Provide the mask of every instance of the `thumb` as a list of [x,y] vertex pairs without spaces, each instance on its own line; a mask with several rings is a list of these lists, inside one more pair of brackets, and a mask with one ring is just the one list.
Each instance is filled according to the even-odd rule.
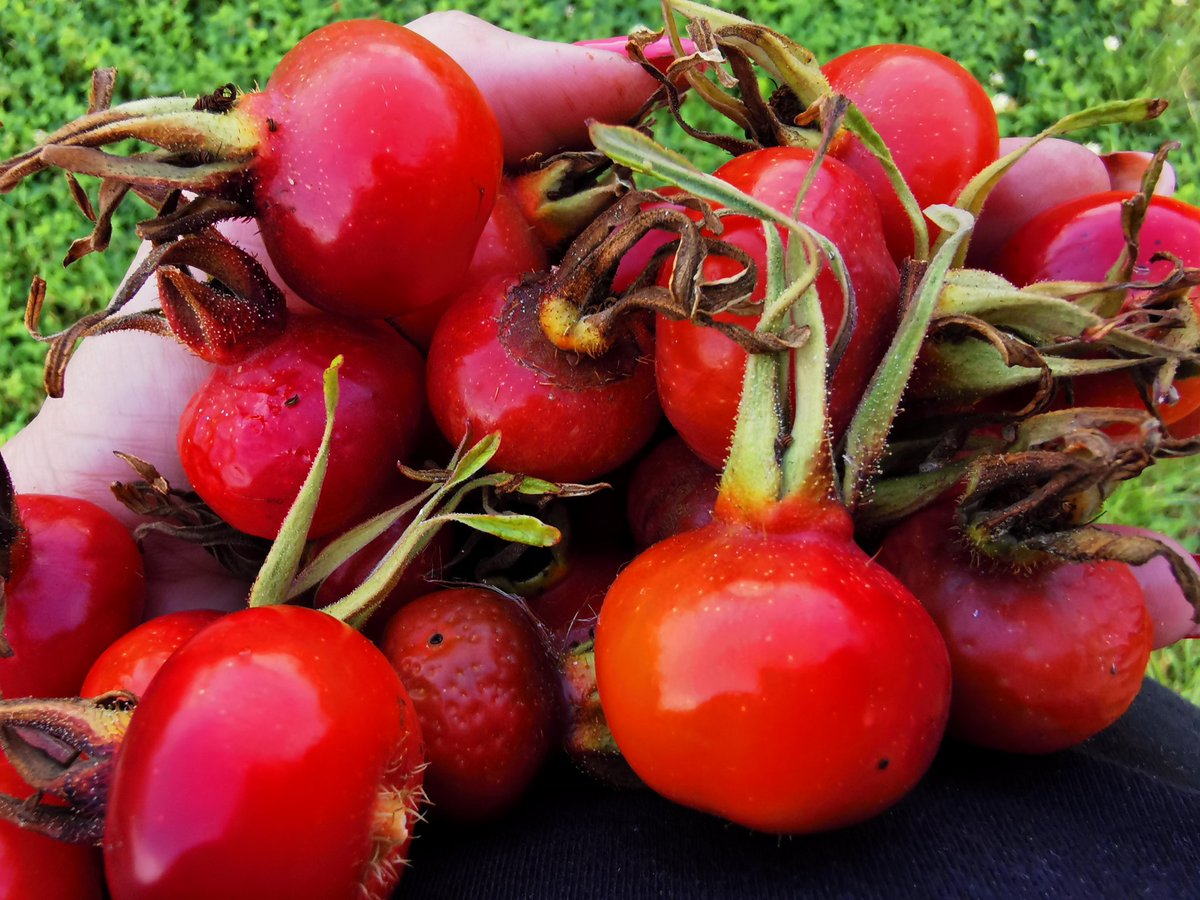
[[535,152],[549,153],[588,146],[587,125],[588,119],[616,125],[632,118],[657,87],[656,81],[625,56],[603,49],[539,40],[507,31],[466,13],[452,11],[430,13],[405,26],[430,40],[458,62],[480,88],[499,121],[504,140],[506,163],[514,163]]

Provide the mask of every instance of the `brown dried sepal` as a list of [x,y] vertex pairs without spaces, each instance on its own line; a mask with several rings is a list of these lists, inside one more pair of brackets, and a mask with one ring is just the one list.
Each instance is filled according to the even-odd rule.
[[[969,543],[984,554],[1020,565],[1032,565],[1047,559],[1035,540],[1039,535],[1064,531],[1090,522],[1100,510],[1104,500],[1119,483],[1135,477],[1153,463],[1162,435],[1157,421],[1149,413],[1120,409],[1098,408],[1073,408],[1034,416],[1014,426],[1014,438],[1006,452],[983,455],[973,460],[968,468],[958,514]],[[1133,425],[1134,435],[1114,437],[1105,428]]]
[[[66,368],[80,340],[87,337],[123,331],[140,331],[177,338],[203,359],[228,365],[278,336],[286,325],[287,310],[283,294],[253,257],[212,230],[155,247],[122,284],[106,308],[86,315],[62,331],[44,335],[38,327],[46,297],[46,281],[35,276],[26,304],[25,325],[31,336],[49,345],[44,367],[44,386],[49,397],[63,396]],[[152,275],[164,269],[170,272],[159,284],[163,309],[118,315]],[[188,274],[186,268],[196,268],[212,276],[213,282],[201,283]]]
[[[749,22],[715,28],[702,17],[688,21],[688,34],[697,48],[693,54],[677,57],[663,73],[656,70],[641,50],[662,36],[654,33],[634,34],[629,45],[630,56],[661,83],[653,99],[659,105],[666,104],[680,127],[691,136],[720,147],[734,156],[767,146],[793,146],[817,148],[829,109],[823,101],[831,92],[814,55],[808,49],[774,30]],[[737,126],[747,137],[743,139],[696,129],[682,118],[679,85],[686,82],[703,101]],[[780,87],[767,99],[761,94],[760,77],[764,73]]]
[[[548,277],[530,281],[513,290],[537,292],[538,315],[543,333],[556,348],[595,358],[609,352],[637,312],[652,312],[716,328],[749,352],[762,353],[800,346],[808,335],[804,329],[769,335],[716,317],[729,311],[750,316],[759,309],[749,301],[757,281],[757,267],[745,251],[712,235],[721,233],[721,214],[704,201],[683,193],[668,197],[648,190],[627,193],[577,238],[567,252],[564,263]],[[643,237],[654,231],[669,231],[679,237],[658,249],[638,278],[618,297],[612,294],[612,281],[621,260]],[[706,281],[702,266],[709,255],[728,257],[742,268],[732,277]],[[659,269],[670,258],[669,284],[663,287],[655,283]]]
[[[224,239],[191,235],[171,244],[173,252],[165,255],[156,272],[163,313],[174,335],[201,359],[221,365],[233,364],[280,335],[286,326],[287,310],[283,294],[253,257]],[[189,273],[186,267],[198,268],[212,276],[216,281],[200,282]]]
[[151,533],[160,533],[203,547],[230,573],[250,580],[258,574],[271,542],[239,532],[223,520],[194,493],[174,489],[152,464],[128,454],[117,452],[117,456],[129,464],[141,480],[129,482],[115,482],[109,487],[118,500],[134,513],[152,519],[137,526],[133,535],[139,540]]
[[[99,844],[102,837],[113,766],[138,699],[127,692],[115,692],[93,699],[24,699],[0,701],[0,747],[14,768],[36,793],[26,799],[0,794],[0,817],[45,835],[71,843]],[[58,799],[60,803],[44,802],[45,794]]]

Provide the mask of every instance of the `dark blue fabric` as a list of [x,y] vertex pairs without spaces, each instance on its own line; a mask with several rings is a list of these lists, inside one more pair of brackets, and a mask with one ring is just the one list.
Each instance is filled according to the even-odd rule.
[[956,898],[1200,898],[1200,710],[1148,681],[1133,707],[1115,726],[1076,749],[1044,757],[1009,756],[948,742],[918,788],[895,808],[867,823],[832,834],[785,838],[755,833],[670,804],[647,791],[613,792],[562,764],[552,766],[513,815],[487,827],[463,828],[440,823],[434,810],[413,846],[413,866],[405,873],[398,895],[407,898],[605,898]]

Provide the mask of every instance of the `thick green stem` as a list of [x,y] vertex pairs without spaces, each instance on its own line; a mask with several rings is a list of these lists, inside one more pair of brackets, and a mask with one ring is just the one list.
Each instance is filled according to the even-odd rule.
[[806,231],[793,235],[785,255],[780,235],[772,225],[764,224],[768,260],[767,295],[757,331],[773,334],[788,328],[806,337],[795,349],[775,354],[750,354],[747,365],[730,454],[721,481],[720,492],[743,508],[759,508],[789,496],[825,500],[833,494],[833,475],[829,455],[825,382],[827,355],[823,317],[814,281],[823,257]]

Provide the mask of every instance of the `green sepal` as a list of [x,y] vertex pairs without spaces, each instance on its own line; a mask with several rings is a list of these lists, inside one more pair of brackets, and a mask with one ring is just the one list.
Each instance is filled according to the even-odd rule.
[[926,209],[927,215],[949,236],[928,264],[881,364],[876,370],[856,410],[844,439],[843,457],[845,466],[841,490],[843,501],[853,513],[886,450],[886,442],[902,396],[925,338],[957,249],[968,238],[973,226],[973,218],[968,213],[943,204]]
[[946,492],[962,479],[968,463],[964,460],[950,462],[929,471],[923,471],[910,475],[880,479],[872,484],[869,494],[862,500],[855,514],[856,527],[868,531],[883,528],[903,520],[928,505]]
[[313,464],[287,514],[250,591],[248,604],[252,607],[281,604],[287,599],[289,590],[300,564],[327,468],[334,425],[335,413],[339,399],[338,372],[343,363],[343,357],[338,355],[323,374],[323,387],[326,415],[326,424]]
[[1055,378],[1067,378],[1123,370],[1146,364],[1146,360],[1135,358],[1083,358],[1061,357],[1027,348],[1045,368],[1006,355],[994,344],[977,336],[971,335],[956,339],[939,335],[937,339],[929,341],[922,347],[918,369],[919,377],[913,379],[906,396],[915,400],[971,401],[1021,387],[1037,384],[1043,377],[1044,372]]
[[[949,273],[937,307],[938,315],[957,315],[978,318],[992,325],[1009,329],[1034,344],[1061,351],[1063,338],[1086,339],[1089,347],[1105,346],[1146,357],[1193,359],[1198,355],[1187,347],[1188,333],[1168,341],[1154,341],[1120,328],[1107,328],[1108,320],[1077,303],[1056,294],[1072,283],[1038,284],[1019,289],[999,276],[973,269],[957,269]],[[1178,341],[1183,347],[1172,346]]]
[[413,499],[372,517],[359,525],[342,534],[328,544],[296,575],[288,592],[289,599],[296,597],[319,584],[347,560],[385,532],[403,516],[432,497],[438,488],[430,487]]

